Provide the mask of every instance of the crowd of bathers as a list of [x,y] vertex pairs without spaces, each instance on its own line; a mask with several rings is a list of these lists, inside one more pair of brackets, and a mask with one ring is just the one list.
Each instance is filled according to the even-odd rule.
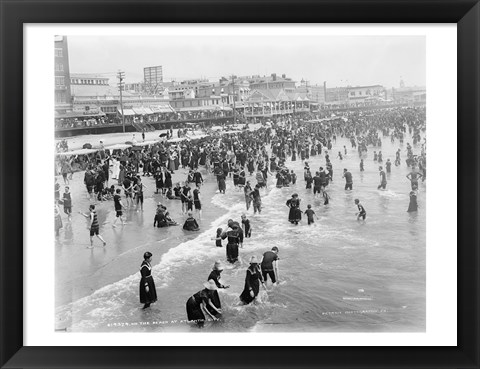
[[[363,156],[371,148],[375,149],[374,160],[379,164],[380,182],[379,189],[386,189],[386,177],[381,150],[382,139],[398,140],[402,145],[408,133],[413,140],[413,146],[407,142],[405,164],[413,170],[407,177],[411,183],[409,211],[417,211],[416,192],[419,180],[425,181],[426,175],[426,141],[424,135],[426,126],[425,108],[396,107],[388,109],[347,111],[338,116],[316,121],[313,115],[289,116],[263,123],[259,129],[212,135],[191,140],[177,141],[164,141],[136,149],[131,148],[110,152],[106,150],[98,155],[95,163],[90,163],[85,173],[84,184],[92,202],[113,199],[117,216],[124,224],[123,211],[127,208],[143,211],[144,192],[159,194],[163,198],[152,217],[154,226],[161,228],[179,224],[170,215],[166,204],[176,206],[169,200],[180,200],[182,212],[186,217],[183,227],[187,232],[201,229],[192,212],[201,218],[202,204],[201,189],[204,179],[202,174],[216,177],[218,193],[225,194],[228,189],[244,192],[247,212],[253,204],[254,215],[262,213],[261,190],[266,188],[269,177],[275,178],[277,188],[294,186],[297,182],[297,173],[287,166],[298,160],[302,160],[305,189],[312,189],[314,196],[322,196],[326,206],[329,202],[328,185],[333,181],[334,170],[330,154],[339,136],[350,141],[350,149],[358,151],[360,171],[363,171]],[[229,263],[237,262],[244,237],[251,234],[250,221],[244,216],[241,223],[230,221],[226,230],[219,229],[214,239],[218,247],[227,238],[226,258]],[[288,220],[295,225],[301,221],[300,200],[295,192],[286,203],[290,210]],[[250,286],[254,279],[262,280],[256,270],[258,262],[254,259],[248,278],[252,279],[242,293],[242,301],[250,301]],[[345,181],[345,190],[352,190],[352,173],[346,168],[339,168]],[[355,199],[358,220],[366,220],[366,211],[359,199]],[[320,155],[325,158],[325,164],[318,168],[310,168],[309,160]],[[173,183],[172,176],[178,171],[186,173],[183,182]],[[148,188],[142,181],[142,177],[153,177],[156,188]],[[90,211],[91,227],[98,226],[94,204]],[[305,212],[310,225],[316,215],[309,204]],[[190,303],[192,310],[204,298],[199,295]],[[395,165],[401,165],[401,149],[396,152]],[[341,160],[348,151],[344,145],[337,157]],[[142,301],[154,302],[154,298],[145,300],[149,291],[142,291]],[[385,164],[386,173],[390,173],[391,163],[389,158]],[[99,235],[97,228],[90,234],[92,246],[94,235]],[[106,186],[110,178],[116,181],[116,185]],[[55,190],[57,202],[60,188],[57,182]],[[121,192],[127,201],[125,206],[122,201]],[[209,283],[209,288],[215,290],[214,284]],[[71,209],[70,194],[68,203]],[[421,153],[413,152],[419,148]],[[231,181],[231,188],[226,182]]]

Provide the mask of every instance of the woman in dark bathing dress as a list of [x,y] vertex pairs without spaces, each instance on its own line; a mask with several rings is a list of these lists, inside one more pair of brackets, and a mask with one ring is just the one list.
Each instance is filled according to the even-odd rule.
[[250,265],[246,272],[246,275],[244,289],[240,296],[240,300],[245,304],[249,304],[258,296],[260,288],[260,282],[266,290],[266,288],[262,276],[257,258],[253,255],[250,260]]
[[214,321],[219,320],[214,315],[210,313],[209,308],[216,312],[217,315],[221,314],[221,310],[215,307],[212,301],[212,296],[213,292],[217,290],[217,286],[215,285],[214,281],[209,281],[204,284],[205,289],[202,290],[196,293],[187,300],[186,307],[188,321],[196,323],[199,327],[203,327],[206,319],[205,317],[205,313],[211,317]]
[[[219,259],[214,265],[211,272],[208,277],[207,280],[210,284],[212,280],[218,288],[222,288],[225,289],[231,287],[228,285],[224,285],[220,282],[221,274],[222,270],[223,272],[223,267]],[[217,290],[213,290],[211,296],[212,303],[214,304],[217,309],[221,309],[221,304],[218,292]],[[207,305],[207,309],[208,309],[210,313],[217,317],[219,313],[209,305]]]
[[418,210],[417,195],[415,191],[411,191],[410,194],[410,199],[409,206],[407,212],[415,212]]
[[237,222],[233,222],[230,226],[232,229],[228,231],[223,233],[221,236],[222,239],[228,238],[228,242],[226,246],[226,251],[227,261],[233,264],[238,260],[239,249],[239,245],[243,244],[243,231],[240,230],[240,226]]
[[298,224],[298,223],[301,219],[301,210],[299,209],[300,205],[300,199],[298,199],[298,194],[294,193],[296,194],[293,194],[291,199],[287,200],[286,205],[290,208],[288,220],[293,224]]
[[144,260],[141,265],[140,270],[141,275],[140,286],[140,302],[144,304],[144,309],[149,307],[151,303],[157,302],[157,295],[154,281],[151,272],[152,267],[151,266],[152,253],[146,251],[144,255]]

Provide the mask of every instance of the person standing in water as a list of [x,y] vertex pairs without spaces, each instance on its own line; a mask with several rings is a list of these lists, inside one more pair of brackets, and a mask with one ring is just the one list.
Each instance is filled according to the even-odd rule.
[[387,183],[385,171],[384,173],[383,168],[381,165],[379,168],[379,173],[381,180],[381,181],[378,187],[377,188],[378,190],[383,189],[385,190],[386,188]]
[[314,214],[318,221],[318,217],[314,211],[314,210],[310,209],[312,208],[311,204],[308,204],[307,206],[307,210],[305,212],[308,221],[308,225],[312,225],[310,224],[314,223],[314,220],[313,215],[314,217]]
[[414,212],[418,211],[417,195],[415,191],[411,191],[409,195],[410,196],[410,200],[409,205],[407,212]]
[[202,212],[201,201],[200,188],[201,184],[199,183],[197,183],[196,187],[193,191],[193,201],[195,209],[196,213],[197,212],[199,219],[201,219]]
[[250,207],[252,201],[252,197],[251,195],[253,191],[249,181],[247,181],[245,186],[244,187],[244,193],[246,206],[246,210],[248,211]]
[[231,222],[229,225],[231,229],[225,232],[221,235],[222,240],[227,238],[228,242],[226,246],[226,255],[228,263],[235,263],[238,259],[239,250],[239,246],[243,247],[243,233],[240,229],[238,222]]
[[250,264],[246,272],[245,285],[240,297],[241,302],[245,305],[250,304],[258,296],[260,289],[260,282],[266,290],[265,282],[264,283],[257,258],[253,255],[250,260]]
[[386,163],[385,164],[386,168],[386,172],[389,173],[391,173],[391,167],[392,163],[391,163],[390,159],[387,159]]
[[152,253],[148,251],[144,253],[144,260],[141,265],[140,269],[141,277],[139,288],[140,302],[144,304],[143,309],[149,308],[151,304],[157,301],[157,296],[155,284],[151,272],[152,268],[151,263],[152,257]]
[[418,181],[422,176],[422,174],[416,171],[415,165],[414,167],[413,165],[412,170],[409,174],[407,174],[406,178],[410,180],[411,184],[411,189],[413,190],[417,188],[418,188]]
[[366,212],[363,206],[362,204],[361,206],[359,199],[355,199],[355,204],[356,204],[359,211],[360,212],[356,213],[357,219],[358,221],[361,217],[364,221],[366,217]]
[[259,184],[256,184],[254,189],[251,194],[253,201],[253,202],[254,215],[262,213],[261,212],[261,206],[262,204],[260,192],[260,188]]
[[250,238],[251,236],[252,228],[250,222],[249,218],[248,220],[245,214],[242,214],[241,218],[242,228],[244,233],[244,237],[246,238]]
[[290,209],[288,219],[292,224],[298,225],[298,224],[301,219],[300,200],[298,197],[298,194],[294,193],[291,199],[287,200],[286,204]]
[[264,253],[262,258],[261,265],[262,277],[265,284],[267,283],[268,276],[269,276],[274,286],[276,284],[279,278],[278,269],[278,263],[279,259],[278,255],[279,249],[275,245],[271,250]]
[[353,182],[351,171],[350,173],[345,167],[343,173],[342,178],[345,178],[346,182],[345,186],[345,190],[352,190]]

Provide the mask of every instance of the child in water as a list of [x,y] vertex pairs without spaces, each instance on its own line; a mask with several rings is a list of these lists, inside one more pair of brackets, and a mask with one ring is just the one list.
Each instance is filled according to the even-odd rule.
[[187,198],[187,211],[193,211],[193,204],[194,202],[192,194],[191,196],[190,194]]
[[356,212],[357,220],[360,220],[360,218],[363,218],[364,221],[366,217],[366,212],[364,208],[360,203],[359,199],[355,199],[355,204],[356,204],[359,211],[357,214]]
[[217,228],[216,235],[217,236],[211,239],[216,241],[215,245],[217,246],[215,247],[223,247],[222,243],[222,239],[221,237],[223,230],[222,228]]
[[308,225],[314,223],[313,215],[314,217],[314,214],[318,221],[318,217],[315,213],[311,208],[312,207],[311,204],[308,204],[307,207],[307,211],[306,209],[305,213],[307,216],[308,221]]

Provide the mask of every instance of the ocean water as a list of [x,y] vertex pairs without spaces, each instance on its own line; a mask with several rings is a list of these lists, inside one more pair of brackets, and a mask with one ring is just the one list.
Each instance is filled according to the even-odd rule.
[[[425,200],[426,182],[420,184],[418,198],[419,212],[407,213],[411,183],[404,177],[411,171],[405,164],[406,144],[390,143],[390,138],[383,138],[383,148],[370,148],[364,159],[365,171],[359,172],[359,156],[347,140],[339,138],[330,153],[334,171],[333,181],[329,186],[330,204],[326,205],[304,186],[302,161],[287,162],[287,166],[298,174],[297,185],[277,190],[274,177],[269,177],[267,189],[262,190],[263,214],[254,217],[252,209],[246,212],[243,191],[237,191],[228,179],[226,195],[216,193],[214,176],[205,176],[206,184],[202,190],[204,209],[200,232],[186,234],[180,227],[153,229],[153,214],[158,195],[146,196],[144,213],[129,212],[127,227],[112,229],[110,224],[114,217],[113,203],[99,210],[99,218],[102,224],[101,232],[108,242],[107,248],[96,247],[92,252],[84,248],[88,241],[85,219],[74,219],[71,225],[74,229],[68,237],[62,233],[56,245],[57,274],[56,329],[93,332],[142,331],[175,332],[256,332],[267,331],[290,332],[409,332],[426,331],[426,292],[425,288],[426,264],[426,205]],[[201,290],[215,260],[225,260],[225,247],[217,248],[212,240],[218,227],[225,228],[229,218],[239,221],[242,213],[246,213],[253,226],[252,238],[246,240],[240,252],[241,263],[233,266],[225,264],[221,280],[231,288],[219,291],[224,315],[219,322],[207,322],[203,330],[186,323],[185,303],[191,295]],[[238,297],[242,291],[249,258],[253,255],[259,257],[275,245],[280,249],[280,284],[274,287],[269,284],[268,291],[261,290],[257,304],[238,306]],[[150,309],[142,310],[138,295],[140,275],[138,271],[143,253],[148,250],[154,252],[153,273],[159,299]],[[300,195],[302,211],[309,203],[320,219],[309,226],[304,218],[298,226],[288,223],[288,207],[284,204],[294,191]],[[373,151],[381,149],[385,163],[387,157],[394,163],[397,148],[402,148],[402,164],[387,175],[387,191],[376,190],[379,183],[378,164],[373,161]],[[354,198],[359,198],[367,212],[367,221],[356,221]],[[343,168],[348,168],[353,174],[353,191],[344,192]],[[179,202],[165,202],[174,218],[183,223]],[[311,169],[325,165],[324,154],[308,158]],[[63,283],[63,276],[70,275],[72,270],[79,275],[69,283]],[[349,153],[341,161],[335,156],[346,146]],[[152,188],[154,182],[143,181]],[[419,153],[421,147],[414,147],[414,152]]]

